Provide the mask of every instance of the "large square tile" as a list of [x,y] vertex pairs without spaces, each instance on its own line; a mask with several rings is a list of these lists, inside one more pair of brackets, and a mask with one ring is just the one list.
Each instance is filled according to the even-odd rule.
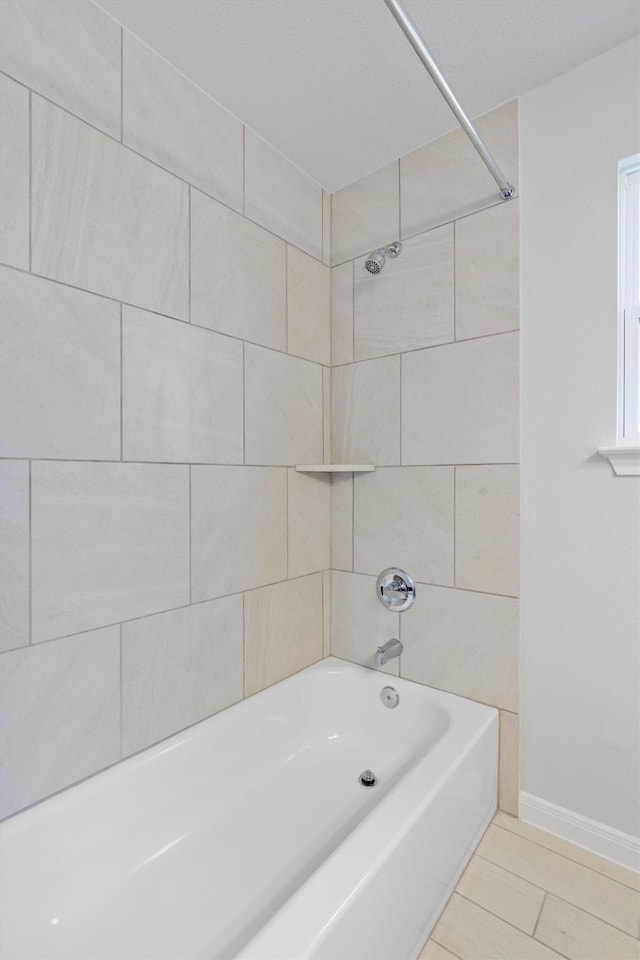
[[518,603],[516,599],[418,584],[415,605],[401,617],[401,638],[404,648],[402,659],[402,677],[513,712],[518,711]]
[[318,363],[327,364],[331,363],[331,303],[330,268],[289,244],[287,252],[287,349],[289,353]]
[[127,756],[175,733],[243,698],[243,595],[238,595],[182,608],[124,624],[122,628],[122,695],[123,755]]
[[331,247],[332,263],[337,264],[364,255],[370,251],[399,239],[399,176],[398,161],[393,161],[334,193],[332,197],[332,242]]
[[17,460],[0,461],[0,650],[7,650],[28,644],[30,639],[30,523],[29,462]]
[[239,341],[186,323],[132,308],[123,307],[123,457],[128,460],[228,463],[243,463],[243,347]]
[[298,473],[293,469],[288,470],[288,574],[289,578],[302,576],[326,569],[330,566],[331,521],[331,478],[325,474],[308,474]]
[[33,641],[40,641],[184,605],[189,600],[189,495],[188,468],[180,466],[110,463],[71,463],[35,461],[32,465],[32,569]]
[[352,260],[331,269],[331,365],[346,364],[354,361],[354,264]]
[[189,282],[188,243],[188,186],[172,175],[37,96],[32,98],[32,269],[41,275],[171,316],[187,318]]
[[386,567],[396,566],[406,569],[415,581],[447,585],[454,585],[454,480],[452,467],[391,467],[357,477],[354,483],[354,568],[356,572],[377,575]]
[[0,36],[0,69],[94,126],[119,140],[121,131],[121,26],[92,2],[73,0],[3,0]]
[[97,631],[33,646],[3,654],[0,676],[0,691],[2,703],[2,721],[0,733],[3,790],[0,805],[0,816],[6,816],[120,760],[120,630],[116,625]]
[[255,693],[321,659],[323,655],[323,577],[321,572],[313,575],[249,591],[245,595],[245,697]]
[[[410,237],[443,223],[452,221],[496,203],[502,203],[498,187],[463,130],[459,128],[413,151],[400,159],[402,237]],[[511,183],[517,186],[518,176],[518,100],[513,100],[474,120],[478,133],[485,139],[504,174]]]
[[25,270],[29,270],[30,252],[30,223],[29,204],[30,184],[29,159],[30,143],[29,90],[7,77],[0,75],[0,199],[2,214],[0,221],[0,261]]
[[287,470],[266,467],[194,466],[191,470],[192,550],[192,601],[196,601],[228,595],[269,583],[285,580],[287,576]]
[[323,253],[323,191],[319,185],[273,147],[247,127],[245,133],[245,215],[321,261]]
[[501,465],[456,466],[456,586],[484,592],[514,596],[519,595],[519,469],[517,465],[499,464]]
[[405,242],[399,258],[388,260],[381,274],[373,276],[364,270],[364,259],[355,261],[354,314],[355,359],[359,360],[403,352],[452,341],[454,337],[454,249],[452,225],[446,225]]
[[456,338],[463,339],[493,334],[513,330],[519,328],[519,203],[516,199],[463,218],[455,223],[455,282]]
[[[334,656],[372,668],[375,664],[375,657],[378,646],[393,638],[399,638],[399,615],[385,608],[379,601],[376,594],[376,577],[368,576],[333,570],[331,588],[332,608],[331,651]],[[379,669],[385,673],[399,675],[400,660],[395,658]]]
[[323,396],[322,367],[305,360],[247,344],[245,350],[245,463],[261,465],[293,465],[297,463],[323,463]]
[[196,190],[191,190],[191,322],[237,337],[281,350],[286,350],[286,244],[279,238]]
[[519,366],[518,333],[508,333],[495,336],[440,346],[404,355],[402,359],[402,462],[406,464],[430,464],[516,463],[519,458],[518,424],[518,376]]
[[377,465],[399,464],[400,460],[400,357],[396,356],[340,366],[332,370],[332,429],[333,463],[371,463]]
[[120,309],[116,302],[7,268],[0,268],[0,339],[1,343],[0,412],[0,455],[12,457],[73,459],[120,459]]
[[123,40],[123,142],[212,196],[241,212],[243,203],[243,124],[153,50],[125,30]]

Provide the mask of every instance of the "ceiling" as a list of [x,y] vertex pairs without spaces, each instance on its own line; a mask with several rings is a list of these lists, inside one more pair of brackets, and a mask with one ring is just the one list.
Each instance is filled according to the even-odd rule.
[[[382,0],[96,0],[100,6],[331,192],[454,128],[455,121]],[[404,0],[406,8],[466,112],[472,117],[526,92],[640,32],[639,0]]]

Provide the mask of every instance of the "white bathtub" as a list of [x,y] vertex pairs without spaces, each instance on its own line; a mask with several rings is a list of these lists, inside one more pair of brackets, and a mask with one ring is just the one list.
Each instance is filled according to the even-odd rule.
[[[350,958],[415,958],[496,807],[498,711],[331,657],[202,723],[0,824],[2,958],[109,958],[256,958]],[[380,689],[389,683],[401,694],[398,707],[389,710],[380,702]],[[357,776],[368,767],[379,777],[376,787],[362,787]]]

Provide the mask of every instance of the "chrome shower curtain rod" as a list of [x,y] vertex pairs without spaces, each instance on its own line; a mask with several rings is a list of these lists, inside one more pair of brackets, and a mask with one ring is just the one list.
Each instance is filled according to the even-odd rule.
[[515,187],[508,182],[493,156],[466,115],[429,52],[417,29],[398,0],[384,0],[387,6],[430,75],[499,187],[502,199],[507,200],[515,195]]

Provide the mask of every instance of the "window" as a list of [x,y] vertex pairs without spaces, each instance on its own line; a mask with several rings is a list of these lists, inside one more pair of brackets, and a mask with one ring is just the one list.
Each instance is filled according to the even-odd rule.
[[640,443],[640,206],[640,154],[620,162],[619,167],[619,357],[618,380],[619,384],[618,411],[618,444]]

